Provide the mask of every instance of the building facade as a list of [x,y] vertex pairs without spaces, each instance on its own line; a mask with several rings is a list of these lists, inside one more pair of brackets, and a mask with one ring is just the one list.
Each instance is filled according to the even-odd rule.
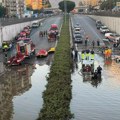
[[18,16],[19,17],[23,15],[24,14],[25,6],[25,1],[23,0],[3,0],[3,6],[6,7],[7,11],[7,15],[11,17],[12,16]]
[[89,5],[93,6],[97,6],[100,0],[81,0],[82,4],[86,6],[90,6]]
[[31,6],[33,10],[39,9],[38,10],[42,8],[46,7],[46,5],[48,2],[48,0],[25,0],[26,6]]

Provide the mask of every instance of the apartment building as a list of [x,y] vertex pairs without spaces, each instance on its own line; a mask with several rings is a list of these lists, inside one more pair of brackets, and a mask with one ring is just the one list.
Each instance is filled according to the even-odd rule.
[[2,6],[5,6],[7,10],[7,15],[10,16],[18,16],[19,17],[23,15],[24,14],[25,6],[25,0],[2,0],[2,1],[4,5]]
[[98,5],[98,4],[100,0],[81,0],[82,4],[86,6],[90,6],[88,5],[94,6]]

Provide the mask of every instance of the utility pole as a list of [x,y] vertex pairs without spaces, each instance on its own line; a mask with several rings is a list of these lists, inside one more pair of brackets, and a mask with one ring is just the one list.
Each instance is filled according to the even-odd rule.
[[64,10],[65,18],[65,22],[66,24],[66,20],[67,8],[66,0],[64,0]]

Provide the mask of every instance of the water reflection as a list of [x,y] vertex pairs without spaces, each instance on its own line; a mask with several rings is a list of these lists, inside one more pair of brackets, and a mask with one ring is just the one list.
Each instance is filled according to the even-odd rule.
[[27,66],[15,67],[9,68],[5,68],[5,73],[1,74],[0,79],[0,120],[10,120],[11,116],[12,118],[13,110],[13,104],[12,102],[13,96],[19,95],[27,91],[31,88],[31,81],[30,76],[32,75],[33,71],[33,70],[32,66],[25,65]]
[[[102,66],[103,69],[102,74],[102,79],[98,80],[92,80],[88,78],[87,79],[83,79],[83,76],[82,76],[78,74],[79,69],[74,72],[74,74],[72,74],[72,94],[73,96],[71,102],[71,110],[74,114],[75,117],[74,120],[109,120],[119,120],[120,116],[119,112],[120,112],[120,89],[120,73],[119,75],[120,67],[120,63],[116,63],[113,59],[111,63],[111,61],[107,61],[107,62],[111,64],[106,64],[106,61],[104,61],[104,59],[98,55],[97,56],[94,66],[95,64],[95,70],[98,65]],[[81,65],[79,64],[78,64],[80,69]],[[91,87],[92,86],[94,87]]]
[[[97,88],[98,86],[99,85],[100,85],[102,81],[102,77],[101,76],[97,78],[99,79],[91,79],[93,78],[89,75],[82,75],[81,70],[81,62],[75,61],[73,61],[73,62],[72,66],[73,64],[72,69],[72,74],[76,73],[77,71],[78,73],[83,80],[83,83],[90,83],[92,86]],[[95,68],[98,64],[97,62],[95,65]]]

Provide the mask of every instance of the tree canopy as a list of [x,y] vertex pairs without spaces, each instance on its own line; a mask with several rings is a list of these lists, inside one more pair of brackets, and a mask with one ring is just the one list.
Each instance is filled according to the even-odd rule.
[[[74,9],[75,7],[75,2],[71,1],[65,1],[66,3],[66,12],[68,12],[68,13]],[[64,12],[65,12],[64,5],[64,1],[60,1],[62,2],[59,2],[59,9],[60,9]]]
[[4,17],[6,14],[6,8],[0,5],[0,17]]

